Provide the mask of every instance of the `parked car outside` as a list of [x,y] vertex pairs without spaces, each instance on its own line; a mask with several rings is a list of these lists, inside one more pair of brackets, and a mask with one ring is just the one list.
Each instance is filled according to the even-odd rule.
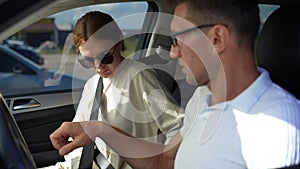
[[[58,77],[55,73],[57,72],[55,70],[47,69],[43,68],[30,60],[24,57],[20,54],[5,46],[0,45],[0,60],[5,61],[5,63],[0,68],[0,92],[4,95],[11,95],[26,90],[39,91],[62,90],[71,89],[73,84],[73,88],[82,88],[85,81],[81,79],[70,76],[72,75],[64,74]],[[55,83],[50,84],[48,79],[54,79],[52,78],[57,78]]]
[[21,43],[15,40],[4,40],[3,45],[5,45],[12,49],[21,54],[27,58],[31,60],[40,65],[43,65],[44,63],[44,58],[37,52],[36,51],[33,47],[26,45],[25,44],[25,43],[21,41]]

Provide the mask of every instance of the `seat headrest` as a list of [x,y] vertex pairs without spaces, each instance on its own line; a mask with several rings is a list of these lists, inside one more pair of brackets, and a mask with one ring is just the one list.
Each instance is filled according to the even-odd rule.
[[265,23],[262,29],[259,39],[257,53],[258,61],[258,65],[268,70],[273,81],[284,88],[290,92],[298,98],[300,98],[300,78],[298,74],[300,71],[300,5],[294,5],[292,6],[283,6],[279,8],[271,14]]

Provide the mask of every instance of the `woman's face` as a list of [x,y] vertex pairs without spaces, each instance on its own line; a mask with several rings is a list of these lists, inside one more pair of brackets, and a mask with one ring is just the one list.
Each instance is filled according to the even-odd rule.
[[[78,47],[79,51],[81,55],[81,58],[88,58],[92,61],[91,64],[91,68],[93,68],[101,77],[106,78],[111,78],[119,64],[121,63],[122,59],[121,55],[120,54],[120,47],[113,42],[113,41],[105,39],[101,39],[91,38],[89,40]],[[102,62],[101,61],[98,56],[104,56],[106,52],[110,52],[113,56],[113,59],[112,63],[108,63]]]

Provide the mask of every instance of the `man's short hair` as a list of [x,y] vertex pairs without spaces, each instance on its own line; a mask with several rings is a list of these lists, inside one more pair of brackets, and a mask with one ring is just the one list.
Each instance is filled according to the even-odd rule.
[[230,29],[234,31],[237,37],[240,44],[245,45],[253,47],[255,37],[256,37],[258,32],[260,23],[259,10],[257,0],[179,0],[178,4],[185,3],[188,5],[188,10],[189,20],[196,24],[221,23],[227,25]]

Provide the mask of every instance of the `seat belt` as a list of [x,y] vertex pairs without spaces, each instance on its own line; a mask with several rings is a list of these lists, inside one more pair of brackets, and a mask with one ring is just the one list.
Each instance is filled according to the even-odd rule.
[[[82,155],[81,156],[79,165],[79,169],[92,169],[93,161],[95,158],[96,163],[100,169],[114,169],[114,168],[106,158],[97,148],[95,144],[95,142],[93,142],[83,147]],[[102,83],[103,81],[101,76],[98,81],[98,82],[93,103],[92,110],[90,118],[90,120],[98,120],[99,111],[100,105],[100,99],[102,91]]]
[[94,155],[97,166],[101,169],[115,169],[111,164],[101,152],[96,148],[95,150],[94,148],[95,153]]

